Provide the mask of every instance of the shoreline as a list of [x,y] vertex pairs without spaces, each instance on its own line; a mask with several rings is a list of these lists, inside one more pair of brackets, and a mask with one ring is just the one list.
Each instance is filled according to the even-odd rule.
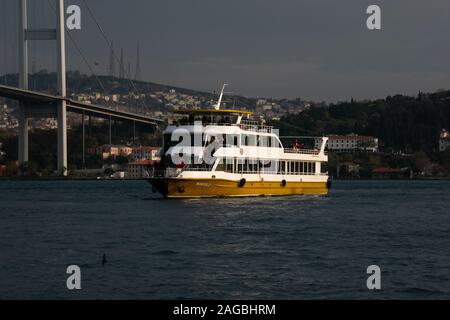
[[[124,178],[120,179],[112,178],[83,177],[82,177],[0,177],[0,182],[3,181],[146,181],[146,178],[138,179],[130,179]],[[389,178],[384,179],[382,178],[356,178],[358,179],[333,178],[333,181],[430,181],[434,180],[439,181],[443,181],[450,180],[450,177],[422,177],[418,178],[398,178],[393,179]]]

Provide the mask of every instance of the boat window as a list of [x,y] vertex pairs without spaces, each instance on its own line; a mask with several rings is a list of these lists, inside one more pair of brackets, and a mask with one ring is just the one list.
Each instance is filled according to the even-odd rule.
[[225,171],[225,161],[226,160],[222,159],[217,160],[219,161],[217,167],[216,166],[216,171]]
[[246,146],[250,145],[249,144],[249,139],[248,135],[242,135],[241,138],[241,145]]
[[229,158],[227,158],[226,161],[226,171],[232,173],[233,171],[233,159]]

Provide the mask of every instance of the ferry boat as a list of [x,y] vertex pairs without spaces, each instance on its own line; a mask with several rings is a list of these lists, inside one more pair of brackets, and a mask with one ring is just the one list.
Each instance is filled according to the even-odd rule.
[[308,148],[297,143],[289,147],[284,147],[275,129],[261,122],[248,120],[253,112],[236,109],[220,109],[224,91],[224,84],[217,104],[212,109],[182,110],[173,111],[180,119],[168,125],[163,134],[163,146],[160,150],[161,162],[149,175],[148,181],[152,184],[154,192],[158,192],[169,198],[261,196],[302,195],[324,195],[328,193],[331,182],[323,164],[329,160],[325,149],[327,137],[315,138],[314,146]]

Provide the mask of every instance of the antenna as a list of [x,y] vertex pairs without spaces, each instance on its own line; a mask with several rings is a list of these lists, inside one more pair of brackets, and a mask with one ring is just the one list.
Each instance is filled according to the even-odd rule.
[[109,65],[109,76],[114,77],[115,77],[115,70],[114,47],[114,43],[115,42],[111,41],[110,62]]
[[215,110],[219,110],[220,108],[220,107],[222,100],[224,92],[226,86],[228,86],[228,84],[223,84],[222,89],[220,94],[219,99],[216,105],[214,106]]
[[121,49],[120,63],[119,70],[119,77],[120,79],[124,79],[125,77],[124,60],[124,52],[122,47]]
[[141,75],[140,58],[140,47],[138,42],[137,47],[137,52],[136,63],[135,76],[135,80],[140,81],[141,79]]

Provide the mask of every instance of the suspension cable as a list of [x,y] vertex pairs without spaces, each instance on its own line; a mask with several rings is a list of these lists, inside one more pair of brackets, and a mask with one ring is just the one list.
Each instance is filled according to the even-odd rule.
[[[95,78],[101,87],[105,94],[107,94],[107,92],[103,84],[96,74],[95,74],[94,70],[84,54],[83,53],[81,49],[78,45],[75,40],[69,32],[66,32],[64,31],[67,36],[68,34],[68,36],[78,53],[84,61],[88,67],[92,74]],[[47,0],[47,1],[52,9],[55,11],[55,14],[59,14],[56,12],[56,8],[53,5],[50,0]]]
[[[112,42],[108,37],[98,21],[95,16],[93,12],[89,6],[86,0],[82,0],[88,10],[89,14],[96,25],[111,51],[112,53],[113,51],[113,47]],[[147,110],[148,108],[138,89],[137,88],[131,78],[128,79],[136,93],[139,95],[142,104]],[[117,55],[114,52],[113,56],[113,60],[114,58],[119,64],[117,65],[120,65],[120,61]]]
[[[6,17],[0,17],[2,21],[2,36],[1,36],[4,40],[2,46],[3,44],[4,53],[3,51],[2,71],[4,68],[3,75],[3,82],[6,86],[7,82],[7,72],[8,74],[7,65],[8,65],[7,60],[7,43],[8,43],[6,38],[7,34],[7,25]],[[1,7],[0,12],[3,12],[5,16],[7,13],[6,6],[6,2],[2,2],[2,6]]]

